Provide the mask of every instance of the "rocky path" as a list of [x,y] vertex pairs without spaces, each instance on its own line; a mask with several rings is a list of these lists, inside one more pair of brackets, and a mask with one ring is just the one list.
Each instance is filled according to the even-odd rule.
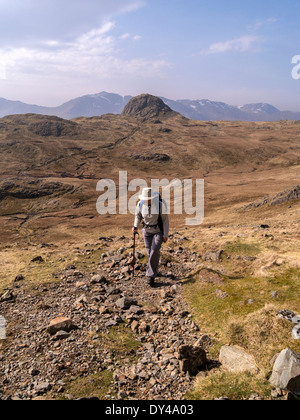
[[[0,341],[0,399],[61,398],[76,398],[66,392],[68,383],[78,378],[85,378],[105,372],[111,374],[111,380],[103,398],[132,399],[182,399],[187,391],[192,388],[194,376],[201,367],[207,366],[205,347],[209,341],[208,336],[203,336],[192,319],[182,295],[183,288],[182,281],[197,264],[198,256],[179,247],[172,251],[173,262],[162,259],[161,275],[157,280],[157,287],[151,290],[145,280],[145,264],[138,264],[135,278],[131,274],[130,244],[120,238],[120,246],[104,253],[98,267],[91,272],[82,272],[72,265],[59,273],[59,281],[37,286],[29,291],[22,277],[0,298],[0,311],[7,321],[7,339]],[[131,344],[122,352],[111,346],[109,337],[118,336],[120,331],[126,332],[126,337],[131,337]]]

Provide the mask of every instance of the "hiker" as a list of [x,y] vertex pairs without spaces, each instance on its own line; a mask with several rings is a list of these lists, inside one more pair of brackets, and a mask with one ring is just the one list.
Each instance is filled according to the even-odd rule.
[[132,229],[133,233],[137,233],[141,222],[143,221],[143,233],[145,245],[148,256],[148,265],[146,275],[148,279],[148,283],[151,287],[155,287],[155,279],[157,276],[160,257],[160,251],[162,244],[168,242],[169,230],[169,218],[167,212],[167,206],[158,193],[153,193],[151,188],[144,188],[141,196],[139,196],[140,201],[136,208],[134,226]]

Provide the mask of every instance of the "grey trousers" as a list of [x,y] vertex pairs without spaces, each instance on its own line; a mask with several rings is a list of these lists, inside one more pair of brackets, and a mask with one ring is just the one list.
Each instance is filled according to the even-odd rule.
[[149,277],[155,278],[157,276],[160,258],[160,252],[163,240],[163,234],[161,233],[152,234],[147,232],[146,230],[143,230],[143,233],[145,245],[148,256],[148,265],[146,274],[148,278]]

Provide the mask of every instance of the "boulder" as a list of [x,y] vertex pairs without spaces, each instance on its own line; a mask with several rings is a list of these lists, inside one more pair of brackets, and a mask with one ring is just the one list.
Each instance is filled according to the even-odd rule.
[[293,318],[296,316],[295,313],[290,310],[286,309],[279,310],[277,314],[278,318],[282,318],[288,320],[286,321],[292,322]]
[[4,317],[0,315],[0,340],[5,340],[6,338],[6,321]]
[[120,309],[125,310],[129,309],[131,306],[136,305],[137,305],[137,300],[132,298],[124,297],[119,299],[116,302],[116,304]]
[[70,334],[68,332],[61,330],[57,332],[53,338],[53,340],[55,340],[56,341],[65,339],[69,338]]
[[91,284],[106,283],[108,282],[106,276],[102,274],[98,274],[94,275],[91,279]]
[[31,261],[31,262],[35,262],[42,263],[44,262],[44,260],[42,256],[36,256],[38,257],[34,257]]
[[180,361],[180,370],[185,373],[189,372],[192,375],[196,375],[199,371],[207,362],[207,356],[205,351],[202,347],[198,346],[183,345],[178,348],[178,358]]
[[77,328],[73,323],[74,322],[70,319],[65,317],[59,317],[52,320],[47,328],[47,332],[52,335],[55,335],[57,332],[62,331],[69,332]]
[[216,262],[220,261],[221,257],[223,253],[223,250],[219,250],[215,252],[208,252],[202,257],[203,261],[209,261]]
[[19,274],[15,277],[14,282],[24,281],[22,280],[24,280],[24,276],[21,274]]
[[300,324],[299,324],[295,326],[292,331],[292,335],[293,339],[298,340],[300,340]]
[[6,292],[1,296],[0,297],[0,302],[7,302],[14,301],[15,299],[15,297],[12,291],[10,290],[9,290]]
[[259,372],[258,368],[253,357],[245,352],[244,350],[239,347],[231,346],[223,346],[220,351],[219,360],[223,367],[225,369],[232,372],[249,372],[255,374]]
[[274,386],[291,392],[300,395],[300,354],[297,353],[288,348],[280,353],[275,362],[273,369],[272,375],[270,379],[270,383]]
[[35,388],[35,391],[37,395],[42,395],[46,393],[52,389],[52,385],[48,382],[44,382],[37,384]]

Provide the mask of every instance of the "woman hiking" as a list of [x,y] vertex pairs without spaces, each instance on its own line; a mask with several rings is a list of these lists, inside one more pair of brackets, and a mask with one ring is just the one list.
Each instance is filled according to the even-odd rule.
[[144,188],[141,196],[139,196],[140,201],[136,208],[134,226],[132,229],[133,233],[136,234],[141,223],[143,220],[143,235],[146,249],[148,256],[148,263],[146,275],[150,287],[155,287],[155,278],[157,277],[160,258],[160,252],[162,244],[168,242],[169,230],[169,220],[166,203],[161,199],[159,193],[153,193],[151,188]]

